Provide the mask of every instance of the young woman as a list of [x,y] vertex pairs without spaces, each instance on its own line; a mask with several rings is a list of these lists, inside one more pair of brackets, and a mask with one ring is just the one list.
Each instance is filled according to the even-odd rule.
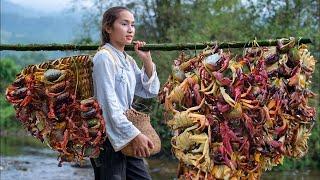
[[[153,148],[154,144],[131,123],[123,113],[130,108],[135,95],[145,98],[151,98],[157,96],[160,87],[160,83],[157,74],[155,65],[152,60],[150,52],[141,51],[137,48],[144,46],[145,42],[141,41],[137,41],[135,45],[135,51],[143,64],[142,70],[138,67],[134,59],[127,54],[124,50],[125,45],[131,44],[135,34],[134,16],[126,7],[114,7],[109,9],[104,13],[102,21],[101,38],[102,43],[100,49],[95,55],[93,59],[93,71],[94,93],[102,109],[104,118],[106,122],[106,128],[107,138],[104,149],[101,153],[99,157],[91,160],[95,175],[95,179],[151,179],[142,158],[150,156],[149,150]],[[137,158],[126,156],[119,151],[129,144],[130,142]]]

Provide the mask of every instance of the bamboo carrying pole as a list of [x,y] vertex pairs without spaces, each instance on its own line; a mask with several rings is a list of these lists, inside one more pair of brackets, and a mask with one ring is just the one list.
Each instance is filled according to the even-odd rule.
[[[262,40],[258,41],[256,40],[244,42],[237,41],[227,42],[214,42],[192,43],[174,43],[152,44],[147,44],[143,47],[139,48],[141,50],[157,50],[162,51],[185,50],[205,49],[208,46],[213,46],[217,44],[219,48],[240,48],[251,47],[256,45],[263,46],[276,46],[279,39],[271,39],[267,40]],[[59,51],[91,50],[97,50],[99,46],[97,45],[86,45],[64,44],[25,44],[27,45],[21,44],[0,44],[0,50],[25,51],[42,51],[40,50],[49,51],[55,51],[59,50]],[[296,44],[307,44],[313,42],[308,38],[295,38]],[[127,45],[124,50],[130,51],[134,51],[134,45]],[[280,39],[284,39],[284,43],[289,42],[289,39],[285,38]]]

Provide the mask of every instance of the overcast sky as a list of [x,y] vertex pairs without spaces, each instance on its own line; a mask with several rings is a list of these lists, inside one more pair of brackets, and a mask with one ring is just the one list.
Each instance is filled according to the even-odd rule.
[[55,12],[60,11],[68,7],[69,4],[70,6],[70,1],[72,0],[6,0],[13,3],[21,5],[21,6],[34,9],[38,11],[49,12]]

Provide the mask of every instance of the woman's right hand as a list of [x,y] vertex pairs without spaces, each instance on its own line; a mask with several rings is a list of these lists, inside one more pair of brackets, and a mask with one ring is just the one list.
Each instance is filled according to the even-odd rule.
[[149,147],[151,149],[155,148],[154,147],[154,145],[148,137],[141,133],[138,135],[131,141],[133,149],[134,152],[136,157],[149,157],[150,155]]

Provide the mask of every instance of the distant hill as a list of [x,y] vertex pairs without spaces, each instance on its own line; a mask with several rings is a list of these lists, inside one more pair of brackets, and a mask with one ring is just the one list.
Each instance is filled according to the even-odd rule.
[[23,7],[5,0],[1,0],[1,43],[67,43],[72,41],[82,30],[78,28],[80,21],[80,16],[71,15],[70,13],[62,12],[59,14],[51,14],[40,12],[35,11],[35,10]]
[[35,17],[45,14],[42,12],[40,12],[32,9],[26,8],[18,4],[16,4],[6,0],[1,0],[1,14],[14,14],[26,17]]

